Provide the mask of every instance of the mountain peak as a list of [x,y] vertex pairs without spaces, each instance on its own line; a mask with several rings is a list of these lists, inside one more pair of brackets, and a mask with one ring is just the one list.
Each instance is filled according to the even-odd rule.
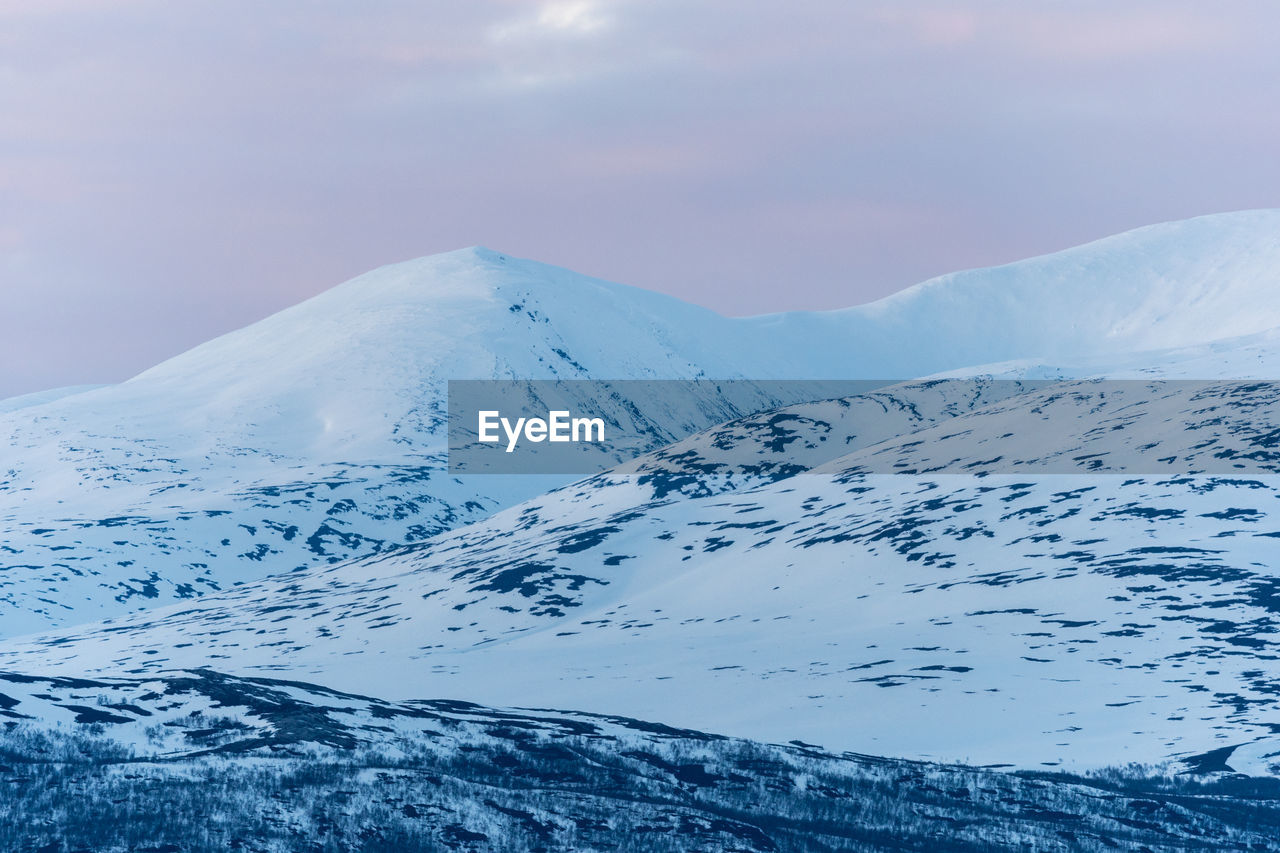
[[[434,253],[409,259],[403,262],[413,264],[452,263],[499,264],[508,262],[514,256],[480,245],[473,245]],[[398,266],[397,263],[389,266]]]
[[872,354],[896,351],[907,370],[891,375],[921,375],[947,369],[945,363],[975,365],[1032,357],[1048,360],[1186,347],[1280,328],[1280,302],[1273,297],[1280,280],[1280,210],[1253,210],[1212,215],[1143,227],[1072,248],[1000,266],[968,270],[937,277],[870,304],[832,313],[859,328],[864,350]]
[[[440,465],[446,424],[445,383],[451,379],[898,379],[1024,360],[1060,367],[1085,354],[1093,376],[1145,361],[1167,369],[1171,361],[1136,351],[1187,345],[1200,376],[1266,377],[1280,360],[1276,336],[1223,339],[1280,325],[1280,305],[1272,296],[1280,267],[1280,212],[1258,211],[1160,225],[1018,264],[944,277],[877,304],[838,311],[731,319],[661,294],[617,285],[479,246],[383,266],[264,320],[189,351],[119,385],[82,393],[20,399],[0,409],[0,423],[15,437],[1,470],[40,489],[0,492],[0,514],[29,519],[23,541],[7,529],[5,547],[25,550],[22,560],[50,571],[0,602],[0,610],[23,600],[50,603],[48,580],[69,565],[67,551],[46,556],[48,531],[68,523],[67,497],[96,506],[105,524],[87,523],[105,542],[83,544],[76,560],[113,568],[118,582],[136,588],[141,556],[112,525],[131,518],[165,561],[175,560],[170,541],[182,529],[197,543],[210,521],[187,510],[222,512],[265,491],[295,495],[301,483],[324,479],[327,489],[346,488],[378,526],[378,541],[397,542],[454,524],[512,496],[445,478]],[[172,584],[183,595],[214,563],[226,578],[256,568],[264,547],[304,563],[320,558],[307,535],[336,536],[341,525],[312,495],[310,507],[279,529],[305,533],[267,543],[255,524],[221,531],[219,549],[193,548]],[[34,618],[61,619],[61,609]],[[69,585],[67,603],[83,590]]]

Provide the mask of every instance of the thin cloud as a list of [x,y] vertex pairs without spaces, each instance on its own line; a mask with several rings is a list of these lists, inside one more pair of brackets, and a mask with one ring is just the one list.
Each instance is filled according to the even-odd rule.
[[490,29],[490,36],[496,43],[554,37],[560,38],[567,37],[581,38],[601,34],[612,28],[614,23],[610,8],[597,0],[555,0],[537,5],[533,13],[498,23]]

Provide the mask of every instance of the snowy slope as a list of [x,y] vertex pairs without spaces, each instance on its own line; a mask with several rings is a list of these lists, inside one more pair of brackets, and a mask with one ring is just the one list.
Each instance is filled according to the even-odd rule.
[[0,775],[0,847],[6,850],[172,851],[242,849],[270,853],[294,853],[304,839],[332,850],[619,850],[858,851],[1030,849],[1066,853],[1102,851],[1275,850],[1280,825],[1275,796],[1255,780],[1109,771],[1084,777],[931,764],[853,754],[830,755],[802,744],[766,745],[629,719],[552,711],[521,711],[442,701],[391,703],[302,683],[233,677],[206,670],[143,680],[70,680],[26,678],[0,672],[0,718],[6,722]]
[[452,378],[905,377],[1016,360],[1011,372],[1038,376],[1076,359],[1089,374],[1132,362],[1131,350],[1193,346],[1209,375],[1233,375],[1212,342],[1230,335],[1255,335],[1227,349],[1264,373],[1276,348],[1265,330],[1280,325],[1280,310],[1270,296],[1280,264],[1280,214],[1266,211],[1224,215],[1146,228],[1044,258],[937,279],[875,304],[836,312],[730,319],[671,299],[478,248],[384,267],[234,334],[214,340],[118,386],[0,404],[0,633],[8,635],[68,624],[195,596],[273,572],[326,564],[425,539],[542,492],[558,479],[449,477],[443,470],[444,381]]
[[58,400],[104,387],[100,385],[84,385],[51,389],[44,391],[27,394],[0,400],[0,415],[28,408],[58,401]]
[[123,384],[43,402],[38,397],[13,400],[0,422],[0,631],[10,634],[107,615],[158,601],[187,598],[274,571],[324,563],[424,538],[563,481],[535,478],[462,480],[444,473],[445,380],[458,378],[785,376],[733,321],[667,298],[476,248],[383,268],[248,328],[188,352]]
[[1116,354],[1066,357],[1052,362],[1036,359],[1016,359],[937,372],[931,378],[947,378],[980,376],[1005,379],[1046,380],[1081,378],[1200,380],[1221,378],[1270,380],[1280,376],[1280,328],[1263,332],[1217,340],[1208,343]]
[[[1152,459],[1247,450],[1280,425],[1280,409],[1271,397],[1243,407],[1238,385],[1161,387],[1145,400],[1085,381],[957,406],[954,390],[972,384],[916,383],[858,400],[799,407],[744,420],[686,441],[698,465],[664,451],[403,551],[254,583],[183,606],[0,646],[0,668],[40,674],[144,674],[210,665],[240,674],[269,674],[392,698],[450,696],[489,704],[568,708],[633,716],[768,741],[803,740],[836,750],[1024,766],[1091,766],[1192,756],[1235,747],[1242,771],[1274,772],[1276,744],[1271,734],[1280,686],[1266,664],[1278,654],[1274,554],[1280,523],[1275,476],[1134,477],[1089,473],[1126,428],[1140,441],[1119,443]],[[970,443],[977,430],[1004,437],[1015,401],[1058,410],[1059,438],[1080,472],[1055,475],[868,475],[859,473],[888,451],[922,471],[941,458],[954,470],[992,468],[990,448]],[[871,404],[897,412],[910,435],[881,442],[856,435],[863,421],[843,414]],[[798,459],[791,448],[830,442],[854,448],[810,472],[783,471],[772,461]],[[734,442],[746,446],[737,475],[701,463]],[[913,413],[945,412],[942,423]]]
[[1104,367],[1133,352],[1192,347],[1280,328],[1280,301],[1275,296],[1280,280],[1280,211],[1260,210],[1210,216],[1145,227],[1054,254],[1002,266],[944,275],[867,306],[795,319],[817,331],[832,323],[848,323],[855,358],[873,375],[892,377],[922,376],[966,366],[1029,359],[1055,365],[1083,358],[1105,359]]

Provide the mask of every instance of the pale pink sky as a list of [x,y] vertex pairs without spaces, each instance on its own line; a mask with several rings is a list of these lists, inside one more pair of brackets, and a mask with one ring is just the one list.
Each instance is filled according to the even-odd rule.
[[1268,0],[1031,3],[1024,0],[650,0],[270,2],[231,0],[8,0],[0,5],[0,396],[64,384],[118,380],[205,339],[240,326],[382,263],[478,243],[674,295],[733,314],[857,304],[953,269],[1005,262],[1152,222],[1232,209],[1280,206],[1280,56],[1274,47],[1280,7]]

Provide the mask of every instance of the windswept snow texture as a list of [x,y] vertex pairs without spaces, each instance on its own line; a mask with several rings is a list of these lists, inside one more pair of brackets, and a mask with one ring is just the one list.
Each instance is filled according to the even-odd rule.
[[[1156,226],[1021,264],[945,277],[872,305],[838,312],[730,319],[668,299],[477,248],[387,267],[113,387],[7,404],[0,423],[0,632],[48,632],[0,644],[0,668],[40,678],[161,681],[193,669],[321,683],[326,689],[382,698],[351,706],[359,719],[423,698],[453,697],[497,707],[560,707],[772,742],[802,741],[832,750],[1036,768],[1095,767],[1139,760],[1280,776],[1277,546],[1280,424],[1272,386],[1170,387],[1144,396],[1111,393],[1102,383],[910,382],[855,398],[775,408],[683,438],[654,415],[673,443],[587,480],[451,477],[444,471],[444,383],[450,378],[908,378],[947,373],[1059,379],[1099,376],[1267,379],[1280,365],[1280,304],[1272,297],[1280,264],[1280,213],[1257,211]],[[111,705],[58,702],[0,688],[2,711],[51,719]],[[1053,411],[1053,441],[1023,440],[1028,411]],[[1165,475],[1107,474],[1134,463],[1171,466]]]
[[[405,263],[372,272],[292,309],[184,354],[118,386],[69,395],[20,398],[0,408],[0,631],[8,635],[91,619],[218,590],[265,574],[333,562],[421,540],[543,491],[567,478],[463,479],[446,474],[445,381],[460,378],[598,378],[801,377],[832,363],[833,335],[793,359],[760,346],[743,323],[667,298],[476,248]],[[657,443],[684,435],[654,412],[651,430]]]
[[[563,479],[449,477],[444,466],[444,383],[459,378],[907,378],[989,364],[1010,375],[1056,375],[1054,365],[1077,364],[1075,376],[1147,368],[1163,359],[1128,355],[1137,350],[1182,347],[1181,364],[1212,371],[1197,377],[1263,375],[1276,364],[1267,330],[1280,326],[1280,304],[1271,298],[1280,264],[1280,212],[1256,211],[1153,226],[1043,258],[935,279],[875,304],[835,312],[729,319],[676,300],[477,248],[384,267],[236,333],[214,340],[116,387],[62,390],[0,403],[0,634],[14,636],[198,596],[273,572],[318,566],[419,542],[542,492]],[[1228,367],[1215,341],[1244,334]],[[670,428],[655,414],[655,435]]]
[[[721,427],[631,463],[406,550],[266,580],[178,607],[0,647],[0,667],[41,674],[150,674],[212,665],[236,673],[279,674],[381,697],[453,696],[495,705],[563,707],[646,718],[767,741],[803,740],[829,748],[926,759],[1053,767],[1165,761],[1234,748],[1239,771],[1276,773],[1280,742],[1273,734],[1280,684],[1268,665],[1277,655],[1277,583],[1272,566],[1280,519],[1274,475],[1134,477],[1100,474],[1095,446],[1114,447],[1126,428],[1150,436],[1150,420],[1203,424],[1128,448],[1157,458],[1226,452],[1253,439],[1238,426],[1249,412],[1275,412],[1258,399],[1244,409],[1237,382],[1141,397],[1113,393],[1111,383],[1073,382],[985,400],[974,389],[1011,387],[1009,383],[921,382],[846,400],[791,407]],[[985,423],[998,438],[1015,403],[1055,410],[1079,473],[1030,477],[1003,474],[985,446],[966,464],[975,430]],[[873,406],[917,427],[908,438],[858,437],[849,411]],[[851,449],[803,473],[780,465],[825,442]],[[868,475],[861,471],[887,448],[922,474]],[[715,454],[749,447],[757,461],[726,475]],[[970,475],[926,473],[936,457]]]

